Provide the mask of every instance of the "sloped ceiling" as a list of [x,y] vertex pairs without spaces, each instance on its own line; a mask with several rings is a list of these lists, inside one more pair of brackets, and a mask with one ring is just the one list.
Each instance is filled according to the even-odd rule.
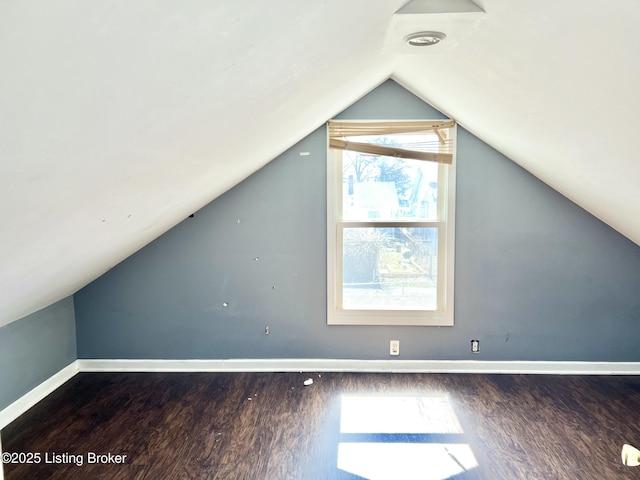
[[473,18],[430,15],[411,18],[425,30],[445,28],[449,38],[429,51],[408,52],[394,43],[408,17],[393,16],[407,0],[371,0],[157,1],[6,0],[0,8],[0,326],[67,297],[243,179],[390,76],[636,243],[640,243],[640,160],[634,150],[640,95],[639,41],[633,29],[640,21],[640,3],[633,1],[476,0],[484,13]]

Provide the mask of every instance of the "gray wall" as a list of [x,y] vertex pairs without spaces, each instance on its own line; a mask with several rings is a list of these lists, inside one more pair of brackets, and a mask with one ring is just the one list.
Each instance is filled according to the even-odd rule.
[[[75,299],[79,358],[338,358],[387,359],[389,339],[401,340],[401,359],[566,360],[639,361],[640,355],[634,345],[640,312],[640,248],[594,218],[460,127],[458,136],[455,327],[375,327],[326,325],[326,135],[322,127],[252,176],[76,294]],[[341,114],[341,118],[442,118],[440,114],[390,80]],[[474,338],[481,340],[481,354],[471,355],[468,342]],[[263,335],[267,324],[272,334]]]
[[0,406],[1,410],[56,373],[76,360],[76,340],[73,298],[69,297],[46,308],[0,328]]

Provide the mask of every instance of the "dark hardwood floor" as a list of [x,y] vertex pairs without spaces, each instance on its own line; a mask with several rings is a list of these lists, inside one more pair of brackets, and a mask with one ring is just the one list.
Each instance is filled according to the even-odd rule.
[[[80,373],[1,432],[4,453],[41,453],[40,464],[5,464],[5,480],[42,479],[228,479],[237,480],[414,479],[609,479],[640,478],[640,469],[622,466],[619,453],[624,442],[640,446],[640,377],[621,377],[517,375],[317,373]],[[90,452],[125,456],[124,463],[90,464]],[[302,384],[308,377],[315,381],[309,387]],[[73,463],[44,463],[56,459]]]

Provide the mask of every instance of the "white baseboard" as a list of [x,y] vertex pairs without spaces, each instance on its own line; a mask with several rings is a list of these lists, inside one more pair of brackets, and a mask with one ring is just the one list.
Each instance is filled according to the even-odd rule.
[[525,361],[421,360],[361,360],[339,359],[246,359],[184,360],[125,360],[79,359],[77,368],[82,372],[364,372],[397,373],[458,373],[513,374],[608,375],[640,375],[640,362],[593,362]]
[[[78,373],[78,365],[76,360],[31,390],[7,407],[0,411],[0,430],[16,419],[25,412],[58,388]],[[2,480],[2,476],[0,474],[0,480]]]
[[392,373],[467,373],[490,374],[543,374],[566,375],[640,375],[640,362],[564,362],[522,361],[420,360],[361,360],[339,359],[243,359],[183,360],[142,360],[79,359],[64,368],[27,393],[0,412],[0,430],[6,426],[74,376],[79,372],[369,372]]
[[27,393],[0,412],[0,429],[2,429],[79,372],[369,372],[392,373],[467,373],[490,374],[543,374],[566,375],[640,375],[640,362],[565,362],[543,361],[482,361],[460,360],[372,360],[330,359],[232,359],[190,360],[126,359],[122,360],[100,359],[79,359],[64,368]]

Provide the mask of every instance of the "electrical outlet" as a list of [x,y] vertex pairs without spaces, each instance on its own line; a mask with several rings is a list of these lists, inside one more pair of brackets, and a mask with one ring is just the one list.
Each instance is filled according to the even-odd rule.
[[479,353],[479,340],[471,340],[471,352],[474,353]]
[[390,340],[390,350],[389,354],[393,356],[398,356],[399,354],[400,343],[399,340]]

